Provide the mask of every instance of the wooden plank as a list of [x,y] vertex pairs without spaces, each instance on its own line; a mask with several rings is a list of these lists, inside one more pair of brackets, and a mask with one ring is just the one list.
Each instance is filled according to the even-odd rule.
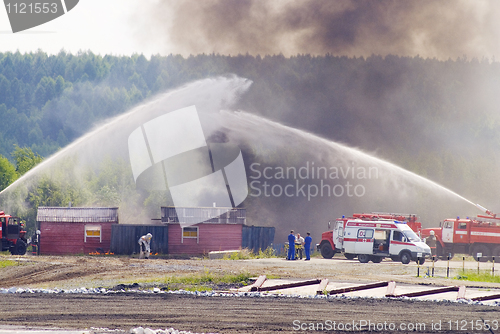
[[260,275],[257,280],[251,285],[250,290],[251,291],[257,291],[257,289],[262,287],[262,286],[267,279],[266,275]]
[[385,281],[381,282],[379,282],[366,284],[358,286],[343,288],[332,290],[328,293],[331,295],[345,293],[356,291],[366,290],[370,289],[383,287],[388,286],[389,282]]
[[471,298],[472,301],[484,301],[489,300],[500,299],[500,294],[494,294],[492,295],[482,296]]
[[299,287],[310,285],[318,284],[322,281],[320,279],[316,279],[314,280],[310,280],[297,282],[291,283],[283,284],[272,286],[258,288],[256,291],[269,291],[285,289]]
[[413,297],[417,297],[429,295],[442,293],[454,291],[459,291],[459,287],[455,286],[450,286],[452,287],[443,287],[437,288],[421,291],[408,293],[392,296],[397,298],[402,297],[409,297],[409,298]]

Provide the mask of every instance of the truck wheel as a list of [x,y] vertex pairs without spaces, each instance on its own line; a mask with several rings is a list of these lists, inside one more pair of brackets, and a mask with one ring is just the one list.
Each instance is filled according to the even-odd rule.
[[358,257],[359,262],[362,263],[368,263],[370,259],[370,257],[368,255],[364,254],[359,254]]
[[356,254],[345,253],[344,255],[347,259],[352,260],[356,257]]
[[[491,256],[490,249],[485,245],[480,244],[473,247],[473,252],[472,254],[475,260],[481,262],[487,262],[490,258]],[[482,254],[481,258],[478,258],[477,255],[478,253],[482,253]]]
[[334,255],[333,249],[332,248],[329,242],[326,242],[321,245],[321,254],[324,258],[329,259],[331,259]]
[[402,264],[409,264],[411,261],[411,254],[409,252],[405,251],[403,251],[400,255],[400,257]]
[[448,260],[448,256],[450,256],[450,261],[454,256],[454,252],[450,249],[446,249],[448,248],[443,249],[440,244],[438,244],[436,250],[437,255],[436,253],[438,259],[441,260],[445,261]]
[[444,257],[443,250],[442,246],[438,243],[437,242],[436,251],[436,258],[442,260],[447,260]]
[[[492,253],[493,258],[494,256],[494,261],[498,263],[499,261],[500,263],[500,246],[495,247]],[[493,262],[493,259],[492,260]]]
[[27,246],[25,242],[21,239],[18,239],[16,243],[15,252],[18,255],[24,255],[26,254]]
[[383,257],[379,256],[372,256],[371,259],[372,262],[375,263],[380,263],[383,259]]

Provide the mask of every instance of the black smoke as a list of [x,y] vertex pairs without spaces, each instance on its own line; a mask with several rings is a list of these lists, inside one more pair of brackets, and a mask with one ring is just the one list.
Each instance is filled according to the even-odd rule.
[[286,56],[300,54],[366,56],[373,54],[388,55],[435,57],[442,59],[455,58],[465,55],[469,57],[492,57],[498,49],[495,42],[497,29],[495,14],[500,10],[500,4],[492,1],[487,2],[440,0],[403,1],[393,0],[358,0],[354,1],[314,0],[294,1],[232,0],[163,0],[147,9],[143,25],[151,27],[140,31],[155,31],[159,41],[164,43],[164,52],[185,54],[214,53],[235,55],[248,53],[255,55],[277,54],[282,53]]

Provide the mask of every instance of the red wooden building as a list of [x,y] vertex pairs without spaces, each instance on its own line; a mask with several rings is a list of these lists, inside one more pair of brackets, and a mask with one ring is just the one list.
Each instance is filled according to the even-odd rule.
[[[163,222],[168,224],[168,250],[169,254],[205,254],[211,251],[237,250],[242,247],[242,233],[243,227],[246,222],[246,210],[239,208],[191,208],[169,207],[162,207],[161,209]],[[203,222],[191,225],[179,220],[177,213],[182,217],[190,217],[195,221],[205,220]]]
[[57,255],[64,254],[86,254],[98,252],[109,252],[111,239],[111,225],[118,223],[118,208],[100,208],[56,207],[39,207],[37,214],[37,224],[38,228],[41,232],[40,243],[40,253]]

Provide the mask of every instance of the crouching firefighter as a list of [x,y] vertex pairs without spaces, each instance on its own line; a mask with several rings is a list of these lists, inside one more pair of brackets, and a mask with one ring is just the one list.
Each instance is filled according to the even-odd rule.
[[152,235],[153,234],[149,233],[148,234],[141,236],[139,240],[138,241],[140,248],[140,255],[139,257],[140,259],[144,258],[148,259],[150,255],[151,249],[150,250],[150,245],[152,237]]

